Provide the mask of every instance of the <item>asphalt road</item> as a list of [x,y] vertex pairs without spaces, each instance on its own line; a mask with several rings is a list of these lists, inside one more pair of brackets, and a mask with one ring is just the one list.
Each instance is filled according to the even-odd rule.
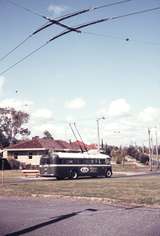
[[44,198],[46,199],[30,198],[25,199],[19,198],[6,198],[0,197],[0,235],[16,236],[17,235],[52,236],[126,236],[160,236],[160,209],[133,207],[111,206],[98,203],[79,201],[81,200],[56,199]]

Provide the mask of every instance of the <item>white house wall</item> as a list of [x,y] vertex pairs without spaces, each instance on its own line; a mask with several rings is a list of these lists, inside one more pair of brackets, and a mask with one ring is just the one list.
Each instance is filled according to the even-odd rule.
[[40,163],[40,159],[41,155],[32,155],[32,160],[31,158],[30,160],[28,155],[25,156],[25,155],[20,156],[22,155],[18,155],[16,160],[22,163],[25,163],[27,166],[28,164],[35,165],[39,165]]
[[[13,160],[13,159],[21,163],[28,165],[36,165],[36,166],[40,164],[40,158],[46,150],[47,149],[34,150],[36,149],[30,149],[24,150],[25,149],[21,150],[5,150],[4,154],[4,158],[8,159],[9,160]],[[24,152],[23,153],[23,154],[20,153]]]

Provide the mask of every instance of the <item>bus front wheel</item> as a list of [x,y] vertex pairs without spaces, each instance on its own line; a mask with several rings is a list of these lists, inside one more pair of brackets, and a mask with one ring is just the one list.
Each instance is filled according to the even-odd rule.
[[111,170],[107,170],[106,173],[105,177],[108,178],[109,178],[113,175],[112,174]]
[[76,171],[71,171],[70,176],[71,179],[77,179],[78,177],[78,175]]

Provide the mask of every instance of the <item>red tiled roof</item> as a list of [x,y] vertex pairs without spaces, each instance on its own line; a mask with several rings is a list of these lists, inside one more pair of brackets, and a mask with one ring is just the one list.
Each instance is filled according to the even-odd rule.
[[7,149],[30,149],[37,148],[35,149],[43,148],[48,149],[63,150],[68,149],[73,150],[77,150],[81,148],[74,146],[74,147],[70,144],[65,141],[60,140],[56,140],[44,138],[32,138],[32,140],[22,141],[16,144],[14,144],[10,145]]
[[62,145],[60,146],[64,148],[62,149],[71,149],[71,144],[65,141],[61,140],[56,140],[56,142],[60,145]]
[[95,149],[96,147],[96,145],[87,145],[82,142],[77,140],[77,141],[70,143],[67,142],[62,140],[55,140],[46,138],[42,138],[34,137],[36,138],[32,138],[32,140],[30,140],[20,141],[20,142],[16,144],[11,145],[6,149],[35,149],[33,148],[39,149],[43,148],[47,149],[62,150],[73,150],[80,151],[80,145],[85,152],[85,147],[84,145],[89,149]]
[[95,144],[89,144],[89,145],[84,143],[81,141],[78,140],[72,143],[72,145],[76,147],[80,147],[81,146],[83,150],[88,149],[88,150],[93,149],[97,149],[97,145]]
[[25,148],[23,149],[32,148],[43,148],[41,144],[38,139],[33,139],[31,140],[26,140],[28,141],[24,140],[26,141],[21,141],[16,144],[14,144],[10,145],[7,149],[21,149]]

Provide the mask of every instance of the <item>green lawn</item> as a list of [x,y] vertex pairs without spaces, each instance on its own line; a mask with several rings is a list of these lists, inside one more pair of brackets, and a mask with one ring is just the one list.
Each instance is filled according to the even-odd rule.
[[89,178],[87,179],[69,180],[58,181],[54,180],[46,180],[44,181],[36,179],[35,181],[16,181],[16,176],[20,176],[22,174],[18,171],[19,172],[5,172],[4,185],[1,184],[0,193],[1,196],[29,196],[36,195],[40,196],[44,195],[63,196],[69,196],[88,197],[101,198],[106,201],[113,202],[129,203],[142,204],[155,205],[160,206],[160,176],[152,176],[130,177],[112,178],[108,179],[104,178],[99,178],[95,179]]
[[138,166],[135,164],[131,164],[125,163],[124,166],[121,164],[117,165],[119,164],[113,164],[112,166],[113,172],[129,172],[127,171],[134,172],[142,172],[147,171],[149,170],[149,166],[146,165]]

